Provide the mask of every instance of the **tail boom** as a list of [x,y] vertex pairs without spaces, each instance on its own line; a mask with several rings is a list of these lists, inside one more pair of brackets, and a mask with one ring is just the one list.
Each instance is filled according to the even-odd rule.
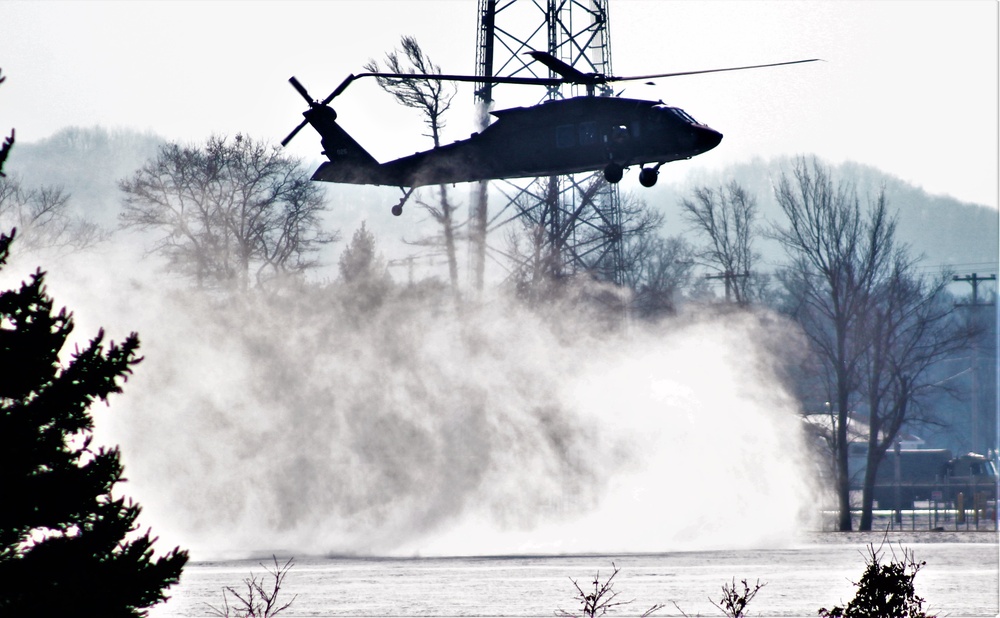
[[306,119],[320,135],[324,154],[329,160],[321,165],[312,176],[313,180],[339,183],[358,184],[374,184],[397,185],[396,179],[390,178],[383,166],[373,157],[336,122],[336,112],[328,106],[319,105],[303,113]]

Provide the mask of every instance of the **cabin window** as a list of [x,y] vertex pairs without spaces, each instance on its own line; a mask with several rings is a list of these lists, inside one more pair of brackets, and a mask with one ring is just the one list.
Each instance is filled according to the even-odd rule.
[[589,145],[599,142],[599,137],[598,126],[596,122],[587,122],[579,124],[579,141],[580,145]]
[[559,148],[567,148],[575,146],[575,135],[576,131],[574,125],[562,125],[556,127],[556,146]]

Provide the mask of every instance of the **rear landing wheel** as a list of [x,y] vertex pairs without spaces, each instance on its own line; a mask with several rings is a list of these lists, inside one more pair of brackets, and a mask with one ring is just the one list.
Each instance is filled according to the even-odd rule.
[[416,189],[416,187],[411,187],[408,189],[404,189],[401,185],[400,190],[403,191],[403,195],[399,202],[391,208],[392,214],[397,217],[401,215],[403,210],[403,206],[411,195]]
[[624,170],[622,166],[612,162],[606,166],[603,173],[606,181],[612,184],[618,183],[623,177]]

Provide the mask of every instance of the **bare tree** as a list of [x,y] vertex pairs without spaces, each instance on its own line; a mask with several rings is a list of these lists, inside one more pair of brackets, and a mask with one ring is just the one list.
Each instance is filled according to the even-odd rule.
[[694,264],[692,248],[681,236],[666,238],[650,233],[640,236],[626,245],[626,260],[631,266],[625,273],[625,285],[633,291],[632,310],[634,315],[644,318],[659,317],[676,313],[678,301],[684,289],[690,286]]
[[741,306],[746,306],[753,300],[755,284],[759,279],[753,268],[760,255],[753,251],[754,229],[758,213],[757,199],[747,193],[739,183],[733,181],[717,188],[699,187],[694,190],[694,200],[682,199],[683,212],[691,227],[707,239],[707,246],[700,251],[700,257],[708,265],[718,271],[717,277],[724,279],[727,302],[731,299]]
[[864,212],[854,187],[845,183],[834,184],[827,170],[814,159],[811,165],[801,158],[796,164],[791,179],[784,174],[776,190],[776,198],[787,219],[786,227],[773,226],[773,235],[784,247],[792,262],[782,277],[788,290],[793,296],[792,314],[802,326],[826,372],[827,386],[836,417],[836,429],[833,443],[840,530],[851,530],[847,426],[848,416],[859,388],[860,367],[869,344],[863,327],[877,287],[893,264],[895,224],[888,214],[884,192],[879,192]]
[[0,178],[0,229],[18,228],[20,243],[29,250],[47,248],[79,250],[93,245],[108,238],[109,233],[95,223],[73,215],[69,211],[69,195],[60,187],[49,186],[40,188],[26,189],[18,178],[11,176]]
[[[377,80],[381,88],[392,95],[401,105],[420,111],[429,132],[423,135],[431,138],[435,149],[441,145],[440,134],[445,125],[444,116],[451,106],[451,102],[457,91],[454,86],[442,80],[395,78],[378,76]],[[455,206],[450,202],[446,185],[442,184],[438,186],[438,203],[434,205],[421,201],[417,202],[440,224],[448,264],[451,283],[454,289],[458,288],[458,271],[456,247],[457,224],[454,219]],[[422,49],[413,36],[402,36],[400,49],[387,53],[385,61],[388,73],[403,74],[439,74],[441,70]],[[371,59],[365,66],[366,71],[377,73],[381,71],[377,61]],[[417,244],[439,243],[439,241],[418,241]]]
[[950,277],[945,275],[932,279],[916,274],[915,263],[901,248],[894,257],[889,270],[875,288],[869,308],[859,323],[864,338],[868,343],[862,356],[860,390],[868,409],[868,438],[867,465],[862,488],[862,511],[859,530],[871,530],[874,487],[878,468],[886,452],[893,446],[904,423],[925,417],[921,405],[926,395],[943,388],[944,384],[928,374],[934,364],[966,347],[975,333],[954,318],[954,306],[945,290]]
[[953,308],[946,295],[947,275],[933,280],[919,275],[906,247],[897,244],[894,219],[890,216],[883,191],[872,199],[864,213],[852,186],[842,183],[835,187],[826,170],[814,160],[810,166],[800,159],[794,169],[794,183],[784,176],[777,189],[778,201],[789,220],[788,228],[775,228],[775,237],[783,243],[794,263],[782,276],[788,293],[794,301],[793,310],[819,358],[835,416],[833,445],[841,530],[851,530],[848,468],[848,413],[856,406],[867,407],[867,466],[862,487],[862,513],[859,529],[871,530],[874,487],[878,467],[905,423],[926,418],[921,407],[927,395],[943,386],[929,375],[934,364],[965,346],[971,333],[952,318]]
[[173,268],[193,276],[199,285],[218,285],[246,290],[252,283],[258,286],[277,274],[302,272],[317,265],[314,254],[321,245],[336,240],[337,235],[322,232],[320,216],[326,207],[321,188],[310,182],[310,177],[299,161],[282,156],[279,149],[237,134],[234,139],[212,136],[202,148],[168,144],[130,178],[120,181],[119,186],[125,196],[120,220],[124,227],[157,230],[162,233],[152,251],[166,254]]

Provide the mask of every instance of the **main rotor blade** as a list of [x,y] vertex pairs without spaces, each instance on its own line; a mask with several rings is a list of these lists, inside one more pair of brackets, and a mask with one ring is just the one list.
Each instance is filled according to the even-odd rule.
[[624,77],[608,76],[604,79],[609,82],[614,81],[630,81],[668,77],[689,75],[752,69],[821,61],[822,59],[815,59],[807,59],[775,63],[724,68],[667,73]]
[[[556,73],[561,74],[561,78],[481,76],[446,74],[395,73],[369,72],[349,75],[336,89],[319,104],[326,105],[343,92],[355,80],[367,77],[383,78],[397,80],[427,80],[501,84],[559,86],[569,83],[574,84],[595,84],[619,81],[645,80],[658,78],[760,68],[820,61],[822,59],[809,59],[775,63],[703,70],[620,77],[583,73],[564,62],[545,52],[527,52],[535,59]],[[304,88],[294,77],[289,80],[299,93],[312,105],[315,104]]]
[[492,76],[488,77],[480,76],[445,74],[386,73],[365,73],[357,75],[357,78],[373,76],[391,79],[404,79],[450,81],[481,83],[485,82],[515,84],[556,86],[563,84],[566,80],[555,78],[521,77],[510,77]]
[[536,51],[527,52],[531,57],[545,66],[555,73],[561,76],[571,83],[583,83],[591,80],[591,77],[559,59],[546,52]]
[[367,77],[372,77],[399,80],[420,80],[451,81],[481,83],[497,83],[531,85],[556,86],[562,85],[567,80],[556,78],[521,77],[509,77],[493,76],[489,77],[479,76],[448,74],[393,73],[368,72],[355,75],[351,75],[328,97],[320,104],[326,104],[345,90],[347,86],[355,80]]

